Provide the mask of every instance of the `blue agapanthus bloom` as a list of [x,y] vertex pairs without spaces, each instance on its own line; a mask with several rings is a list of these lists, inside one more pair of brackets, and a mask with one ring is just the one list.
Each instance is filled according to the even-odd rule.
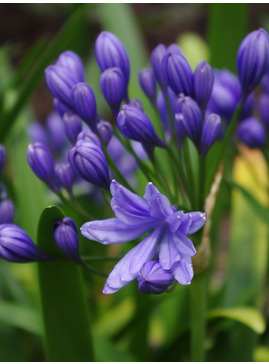
[[126,254],[116,265],[110,274],[106,282],[103,293],[107,294],[114,293],[135,279],[136,279],[141,269],[146,262],[151,261],[158,251],[158,259],[161,266],[165,271],[169,270],[173,276],[179,283],[184,285],[190,283],[193,277],[192,258],[196,253],[193,243],[187,236],[193,234],[197,231],[205,224],[206,218],[205,213],[199,212],[193,212],[184,214],[183,211],[178,211],[170,204],[168,200],[151,182],[147,184],[144,197],[143,198],[131,192],[113,179],[110,186],[110,190],[112,195],[112,199],[110,203],[116,217],[100,221],[93,221],[85,223],[81,228],[81,234],[91,240],[97,241],[103,244],[117,244],[130,241],[136,239],[149,232],[149,234],[137,245]]

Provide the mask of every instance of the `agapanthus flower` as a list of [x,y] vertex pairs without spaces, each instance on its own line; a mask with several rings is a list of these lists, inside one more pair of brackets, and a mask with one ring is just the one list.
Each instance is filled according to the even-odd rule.
[[178,211],[170,204],[168,200],[151,182],[147,184],[144,197],[143,198],[131,192],[114,180],[110,184],[110,189],[112,196],[111,205],[116,217],[100,221],[93,221],[85,223],[81,228],[81,234],[91,240],[97,241],[105,245],[114,243],[117,244],[130,241],[136,239],[149,232],[149,234],[137,245],[126,254],[116,265],[110,274],[106,282],[103,293],[107,294],[114,293],[132,281],[137,278],[138,274],[145,263],[152,260],[158,249],[159,262],[163,270],[169,270],[173,276],[179,283],[184,285],[190,283],[193,277],[192,258],[196,253],[193,243],[187,236],[193,234],[197,231],[205,224],[206,218],[205,213],[199,212],[183,213],[183,211]]

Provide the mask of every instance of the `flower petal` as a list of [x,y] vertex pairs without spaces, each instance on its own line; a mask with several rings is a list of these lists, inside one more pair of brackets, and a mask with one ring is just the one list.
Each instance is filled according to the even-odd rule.
[[163,230],[163,226],[161,224],[135,247],[132,249],[117,263],[107,279],[103,292],[104,294],[108,294],[113,293],[120,289],[135,279],[138,273],[142,267],[144,263],[148,261],[152,258],[154,254]]
[[170,270],[174,277],[180,284],[185,285],[190,284],[194,274],[193,271],[192,265],[191,258],[187,256],[183,256],[181,260],[177,262],[172,266]]
[[87,238],[91,240],[97,241],[105,245],[108,244],[114,243],[116,244],[130,241],[135,239],[142,235],[151,229],[152,225],[148,223],[137,225],[127,225],[125,224],[117,218],[112,218],[105,220],[93,221],[85,223],[81,228],[81,234]]
[[159,255],[159,261],[164,270],[165,269],[170,269],[175,262],[180,260],[181,256],[179,251],[175,245],[173,241],[173,236],[170,232],[169,229],[164,235],[161,241]]
[[150,210],[150,214],[151,216],[159,219],[162,219],[174,213],[173,212],[169,200],[162,194],[159,191],[154,185],[151,181],[150,183],[147,184],[145,192],[144,198],[148,200]]
[[187,235],[191,235],[198,231],[199,229],[203,227],[206,221],[206,214],[199,211],[197,211],[186,214],[191,216],[191,223],[188,229]]
[[192,257],[193,256],[196,254],[196,250],[191,240],[183,234],[182,234],[180,230],[179,230],[174,234],[172,235],[172,239],[176,249],[182,254]]

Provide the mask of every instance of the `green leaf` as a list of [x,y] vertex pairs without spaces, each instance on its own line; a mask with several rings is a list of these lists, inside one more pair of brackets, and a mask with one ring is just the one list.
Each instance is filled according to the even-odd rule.
[[[41,301],[44,323],[46,342],[46,355],[48,361],[93,361],[93,354],[90,329],[90,321],[80,268],[79,266],[68,260],[54,260],[56,261],[42,262],[38,263],[38,268],[41,297]],[[54,241],[53,232],[52,228],[55,221],[63,220],[63,214],[60,209],[55,206],[52,206],[45,209],[41,215],[38,228],[38,247],[57,256],[59,254],[58,249]]]
[[257,309],[248,307],[235,307],[233,308],[218,308],[210,310],[207,315],[208,319],[222,318],[226,318],[234,320],[239,322],[249,327],[254,331],[259,334],[261,334],[265,331],[266,325],[264,318],[260,312]]
[[224,179],[225,183],[226,182],[232,187],[239,191],[245,199],[246,201],[253,210],[262,221],[268,226],[269,226],[269,209],[263,205],[247,190],[243,187],[232,180]]
[[254,354],[254,361],[257,362],[269,362],[269,347],[263,346],[259,346],[255,349]]
[[45,68],[57,55],[69,45],[76,36],[83,19],[86,13],[86,5],[81,5],[70,17],[52,41],[51,40],[40,57],[35,60],[30,73],[28,77],[22,82],[15,99],[11,106],[6,110],[4,110],[0,126],[0,141],[2,142],[8,134],[18,115],[28,100],[31,95],[35,90],[40,81],[43,76]]
[[35,309],[25,306],[13,303],[0,302],[0,322],[8,324],[35,334],[40,335],[43,333],[42,323],[40,317],[38,313]]
[[208,33],[209,45],[211,52],[210,64],[214,67],[221,68],[227,68],[233,72],[236,72],[236,56],[238,47],[246,34],[248,21],[248,4],[221,4],[210,4],[209,21]]

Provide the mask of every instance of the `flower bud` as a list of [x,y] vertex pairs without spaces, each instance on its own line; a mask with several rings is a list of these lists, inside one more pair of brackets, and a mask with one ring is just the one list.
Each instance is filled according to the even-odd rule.
[[158,93],[156,104],[162,123],[166,139],[170,139],[171,135],[171,130],[170,125],[169,116],[166,103],[165,97],[163,91],[160,90]]
[[164,270],[159,262],[155,261],[147,261],[142,267],[137,276],[138,283],[138,287],[141,292],[145,294],[160,294],[164,292],[172,283],[174,279],[173,275],[168,270]]
[[167,48],[167,52],[169,52],[177,54],[184,57],[185,58],[179,46],[178,45],[173,43],[174,44],[170,44]]
[[264,93],[269,94],[269,72],[268,72],[262,77],[261,82],[261,86],[264,92]]
[[52,151],[53,155],[57,155],[61,153],[66,142],[66,138],[64,130],[64,124],[62,119],[57,113],[53,112],[47,117],[46,124],[49,136],[49,143],[50,141],[49,149]]
[[162,62],[167,50],[165,45],[161,44],[160,44],[156,47],[155,47],[151,54],[151,64],[155,77],[159,83],[162,89],[166,89],[167,83],[163,73],[162,64]]
[[56,192],[58,189],[54,182],[54,165],[52,157],[50,152],[47,147],[40,143],[29,144],[27,151],[27,160],[31,168],[38,178],[48,184],[50,188]]
[[193,74],[191,69],[186,59],[178,54],[169,52],[163,57],[162,66],[163,74],[167,83],[177,95],[181,93],[185,95],[192,95],[193,89]]
[[104,71],[101,76],[100,81],[100,87],[105,98],[107,102],[111,108],[114,114],[117,114],[121,103],[124,99],[126,95],[127,89],[127,84],[122,71],[118,68],[114,67],[115,68],[110,68]]
[[102,31],[99,35],[96,40],[95,45],[95,58],[102,73],[109,68],[118,67],[123,73],[125,78],[125,82],[128,84],[130,72],[130,67],[128,55],[126,50],[121,41],[113,34],[106,31]]
[[3,167],[5,163],[6,159],[6,151],[4,146],[0,144],[0,176],[2,173]]
[[138,98],[133,98],[129,104],[131,106],[135,107],[140,110],[143,111],[143,109],[144,111],[143,106],[141,102]]
[[71,166],[77,170],[80,175],[87,181],[99,187],[104,188],[109,190],[110,183],[109,172],[107,162],[103,153],[102,149],[97,145],[92,142],[87,141],[83,140],[78,140],[74,148],[70,149],[68,156]]
[[79,56],[75,53],[71,51],[66,51],[62,53],[61,53],[56,62],[56,65],[65,68],[65,70],[69,72],[74,79],[78,82],[85,82],[84,66],[82,61]]
[[27,131],[28,136],[32,144],[33,143],[38,142],[47,146],[48,148],[49,144],[47,132],[45,128],[42,123],[41,123],[37,121],[35,122],[33,122],[28,126]]
[[91,142],[101,148],[101,143],[97,135],[94,133],[90,131],[84,131],[80,132],[77,138],[77,142],[78,140],[82,140]]
[[155,77],[153,71],[149,68],[143,68],[139,73],[138,78],[140,86],[146,95],[153,104],[155,103],[156,99],[156,82]]
[[268,33],[263,29],[261,28],[248,34],[244,39],[240,45],[238,50],[237,57],[237,69],[244,95],[246,95],[251,92],[268,70],[269,68],[269,38]]
[[117,124],[119,129],[123,135],[130,139],[132,139],[143,143],[166,148],[166,143],[159,138],[156,134],[154,129],[149,119],[146,114],[142,111],[132,106],[128,105],[124,105],[121,112],[118,115],[117,120]]
[[90,126],[94,124],[96,119],[96,102],[94,93],[90,86],[85,83],[81,82],[79,83],[78,83],[72,88],[71,93],[71,98],[73,107],[76,113],[79,116]]
[[248,147],[253,148],[262,148],[266,143],[266,132],[264,127],[262,123],[257,119],[253,117],[250,117],[239,124],[238,129],[238,137],[240,141],[248,146]]
[[105,120],[100,120],[97,125],[97,129],[99,134],[101,137],[104,143],[107,145],[110,141],[113,134],[113,128],[110,122],[104,121]]
[[54,65],[50,65],[52,66],[47,67],[45,71],[45,77],[47,85],[49,89],[53,95],[67,106],[71,106],[70,93],[72,88],[77,82],[72,76],[69,72],[62,67]]
[[222,125],[220,116],[216,114],[212,114],[208,117],[207,117],[204,123],[202,132],[201,143],[201,154],[204,158],[210,148],[219,137],[220,137],[222,129]]
[[78,134],[82,131],[82,124],[80,118],[75,114],[71,112],[66,112],[63,117],[65,133],[67,137],[71,144],[75,144],[77,139]]
[[64,117],[63,116],[65,112],[72,111],[71,108],[67,107],[64,103],[61,102],[56,98],[53,99],[53,104],[54,110],[58,113],[60,117]]
[[187,135],[186,128],[187,128],[185,124],[186,124],[183,114],[179,113],[176,113],[174,116],[174,122],[175,134],[177,142],[177,148],[180,149],[182,148],[184,140]]
[[185,132],[188,137],[193,140],[197,147],[201,146],[200,145],[200,141],[202,126],[202,117],[200,109],[197,103],[191,98],[187,96],[185,97],[180,97],[177,102],[177,112],[182,113],[182,114],[184,118],[184,122]]
[[54,258],[49,254],[41,250],[36,246],[28,235],[18,226],[14,224],[2,224],[0,227],[0,258],[11,262],[22,263],[50,260]]
[[259,101],[258,106],[260,115],[262,120],[265,125],[267,130],[269,130],[269,94],[263,94],[259,99]]
[[0,183],[0,200],[4,200],[6,199],[8,194],[7,193],[7,189],[4,183]]
[[55,166],[55,173],[56,179],[59,185],[63,187],[72,195],[72,188],[75,178],[75,174],[72,168],[69,163],[60,163]]
[[78,231],[75,222],[70,217],[66,217],[61,221],[56,221],[53,227],[54,238],[57,245],[60,250],[69,258],[78,264],[84,264],[79,254],[79,242]]
[[0,202],[0,225],[6,223],[12,223],[14,218],[15,210],[14,203],[10,200],[2,200],[4,201]]
[[197,102],[203,110],[204,110],[210,98],[212,91],[214,80],[214,75],[213,71],[211,67],[207,62],[203,61],[197,65],[194,75],[194,95]]

